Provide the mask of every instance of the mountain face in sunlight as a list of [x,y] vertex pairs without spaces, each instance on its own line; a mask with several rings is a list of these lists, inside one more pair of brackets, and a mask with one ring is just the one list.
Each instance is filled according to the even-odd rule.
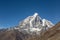
[[45,19],[42,19],[38,14],[38,13],[33,14],[35,15],[29,16],[21,22],[19,23],[19,27],[15,29],[21,29],[21,31],[25,31],[29,34],[35,34],[33,33],[38,34],[39,34],[43,31],[45,31],[52,27],[53,26],[55,25],[52,23],[52,22]]
[[33,16],[29,16],[25,19],[18,23],[20,24],[16,26],[11,28],[4,29],[0,29],[0,40],[60,40],[60,22],[55,25],[50,21],[46,20],[47,19],[43,19],[37,14],[39,13],[35,13]]

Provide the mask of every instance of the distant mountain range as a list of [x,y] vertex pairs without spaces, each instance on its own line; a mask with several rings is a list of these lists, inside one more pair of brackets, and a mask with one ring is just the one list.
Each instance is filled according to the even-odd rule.
[[32,16],[29,16],[25,19],[20,22],[19,21],[19,25],[12,28],[4,29],[0,29],[0,40],[60,40],[60,22],[55,25],[50,21],[49,21],[45,19],[41,19],[43,18],[39,17],[38,13],[36,13]]

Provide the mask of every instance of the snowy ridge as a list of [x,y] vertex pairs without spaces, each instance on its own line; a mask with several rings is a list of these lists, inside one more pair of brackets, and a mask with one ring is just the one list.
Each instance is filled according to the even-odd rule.
[[[37,34],[41,33],[42,29],[43,30],[45,31],[54,26],[55,25],[51,22],[45,19],[41,19],[41,17],[39,17],[38,13],[36,13],[32,16],[29,16],[21,22],[19,23],[19,27],[17,29],[19,28],[21,31],[26,31],[28,33],[32,33],[33,35],[33,33]],[[16,29],[16,28],[15,27],[15,29]]]
[[52,22],[45,19],[43,19],[42,22],[43,22],[42,26],[46,26],[47,28],[46,29],[53,27],[54,25]]

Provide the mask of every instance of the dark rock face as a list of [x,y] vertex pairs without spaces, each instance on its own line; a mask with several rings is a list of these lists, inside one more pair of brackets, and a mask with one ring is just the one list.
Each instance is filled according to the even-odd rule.
[[21,32],[20,32],[17,30],[12,30],[6,31],[8,30],[4,31],[0,30],[3,32],[0,32],[0,40],[60,40],[60,23],[59,23],[57,24],[56,25],[45,32],[44,33],[40,33],[42,34],[37,36],[38,35],[35,35],[25,34]]

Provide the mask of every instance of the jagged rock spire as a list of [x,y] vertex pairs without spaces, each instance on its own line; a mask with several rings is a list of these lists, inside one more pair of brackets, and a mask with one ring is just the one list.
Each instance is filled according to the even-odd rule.
[[[35,27],[37,23],[40,24],[42,22],[40,17],[39,17],[38,13],[36,13],[32,16],[34,17],[30,20],[30,27],[34,27],[35,24]],[[40,21],[41,21],[41,22],[40,23]]]

